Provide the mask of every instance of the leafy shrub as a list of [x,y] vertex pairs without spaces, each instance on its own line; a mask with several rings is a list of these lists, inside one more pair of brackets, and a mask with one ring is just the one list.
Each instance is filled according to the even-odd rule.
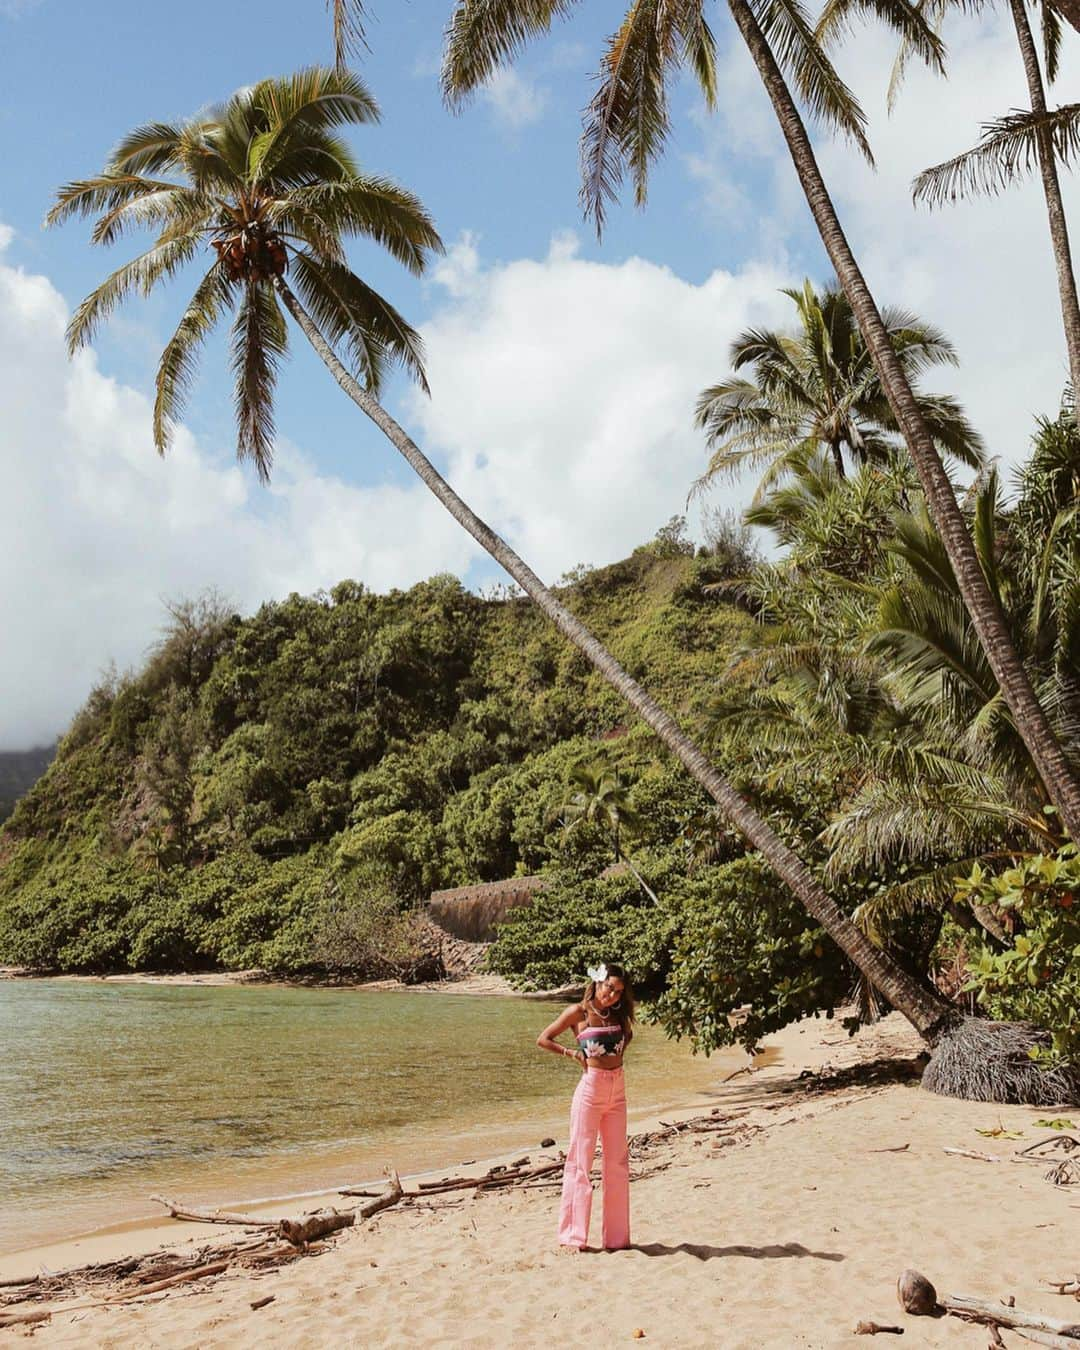
[[414,910],[402,910],[400,899],[384,887],[346,884],[342,893],[327,900],[320,909],[314,927],[312,952],[319,965],[329,970],[348,973],[360,978],[394,978],[409,983],[441,978],[445,973],[439,946],[433,941],[432,930]]
[[1011,945],[1002,952],[984,947],[970,967],[966,989],[975,992],[982,1007],[995,1019],[1028,1021],[1051,1032],[1051,1045],[1033,1053],[1055,1064],[1080,1065],[1080,849],[1069,843],[1053,855],[1034,855],[996,876],[976,865],[970,876],[958,885],[957,894],[973,904],[995,908],[1011,931]]
[[546,888],[535,895],[530,906],[510,911],[499,927],[488,957],[488,966],[522,988],[553,988],[582,979],[588,966],[602,959],[613,959],[626,966],[639,990],[646,993],[660,988],[668,971],[671,941],[677,929],[682,896],[669,894],[668,884],[680,877],[676,858],[637,858],[638,867],[662,901],[658,907],[629,872],[602,878],[586,872],[598,863],[594,854],[574,868],[562,868],[548,875]]
[[[670,1034],[689,1037],[695,1049],[706,1052],[738,1042],[752,1048],[762,1037],[807,1014],[823,1011],[828,1013],[850,993],[853,973],[839,950],[757,856],[747,856],[704,870],[685,894],[668,987],[656,1005],[655,1016]],[[727,1015],[731,1009],[749,1004],[749,1018],[739,1026],[730,1026]]]

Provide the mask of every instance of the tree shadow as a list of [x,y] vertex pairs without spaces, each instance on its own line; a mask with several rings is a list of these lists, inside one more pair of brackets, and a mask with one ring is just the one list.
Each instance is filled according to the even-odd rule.
[[920,1079],[925,1063],[925,1056],[901,1056],[892,1053],[840,1067],[830,1065],[762,1078],[753,1075],[736,1078],[707,1090],[702,1094],[727,1107],[777,1107],[787,1098],[807,1097],[853,1087],[879,1086],[897,1083],[915,1083]]
[[759,1247],[743,1244],[739,1244],[722,1247],[684,1242],[671,1246],[660,1243],[632,1244],[630,1249],[648,1256],[667,1256],[685,1253],[703,1261],[712,1259],[736,1256],[750,1257],[755,1259],[808,1258],[837,1262],[845,1260],[846,1255],[836,1252],[814,1251],[798,1243],[771,1244]]

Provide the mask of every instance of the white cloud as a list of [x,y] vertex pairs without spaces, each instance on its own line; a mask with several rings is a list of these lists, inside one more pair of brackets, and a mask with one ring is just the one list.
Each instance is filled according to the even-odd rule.
[[518,130],[535,123],[541,119],[547,105],[548,97],[546,90],[511,67],[498,67],[480,90],[480,97],[493,109],[500,124],[512,130]]
[[689,284],[667,268],[636,258],[611,266],[575,258],[572,238],[558,235],[547,258],[482,267],[474,239],[467,237],[451,250],[436,278],[446,289],[447,303],[424,328],[433,399],[414,399],[413,412],[427,443],[449,457],[451,481],[478,510],[504,529],[525,558],[550,580],[580,561],[609,562],[650,537],[669,516],[683,510],[688,487],[703,467],[702,439],[691,423],[696,394],[725,370],[729,342],[747,324],[779,322],[785,302],[775,293],[787,277],[753,265],[734,275],[718,270],[700,285]]
[[349,575],[377,588],[408,584],[437,570],[465,571],[475,548],[423,487],[355,487],[317,471],[295,448],[280,446],[274,486],[268,494],[225,456],[212,456],[182,427],[164,463],[152,450],[148,399],[102,374],[92,352],[68,362],[62,341],[67,307],[49,281],[0,261],[0,453],[5,487],[0,496],[0,537],[4,542],[0,613],[5,658],[0,663],[0,748],[22,747],[48,740],[61,729],[110,659],[122,666],[140,662],[163,619],[162,600],[216,585],[246,611],[269,598],[326,587]]
[[[437,571],[467,573],[481,552],[420,485],[359,487],[320,471],[295,447],[279,445],[273,488],[265,492],[222,451],[201,446],[184,427],[164,464],[151,449],[148,398],[106,375],[91,352],[69,363],[62,345],[67,306],[47,278],[22,271],[0,260],[0,448],[7,482],[0,504],[6,574],[0,587],[0,620],[7,650],[0,671],[0,747],[24,746],[57,733],[110,658],[122,666],[139,662],[162,620],[161,600],[216,585],[247,611],[265,599],[326,587],[350,575],[377,589],[406,584]],[[694,399],[724,369],[729,341],[746,325],[779,323],[787,306],[777,292],[788,274],[754,264],[692,285],[667,268],[634,257],[614,266],[580,259],[574,234],[555,234],[546,258],[486,265],[476,238],[465,235],[434,272],[437,312],[423,327],[433,399],[412,398],[407,409],[423,449],[445,461],[452,485],[549,580],[581,561],[601,563],[623,556],[684,507],[687,489],[704,464],[701,437],[691,424]],[[729,505],[746,500],[750,488],[727,494]]]
[[[950,43],[949,80],[936,79],[913,64],[893,116],[885,115],[885,94],[895,46],[881,30],[863,30],[835,59],[840,72],[853,84],[871,118],[871,141],[879,167],[875,173],[847,146],[814,131],[820,161],[842,221],[879,303],[901,304],[944,329],[959,350],[961,369],[935,373],[933,384],[958,394],[994,452],[1013,463],[1027,454],[1035,414],[1055,411],[1068,373],[1042,195],[1033,181],[996,199],[974,201],[932,212],[912,205],[910,183],[917,172],[976,144],[981,123],[1027,102],[1023,72],[1007,16],[985,12],[957,19],[946,35]],[[740,43],[734,41],[724,53],[718,117],[702,122],[702,146],[686,163],[719,225],[757,228],[759,255],[781,256],[814,227],[755,70]],[[1066,45],[1060,88],[1076,86],[1080,62]],[[1065,179],[1066,208],[1075,220],[1080,199],[1075,184]]]

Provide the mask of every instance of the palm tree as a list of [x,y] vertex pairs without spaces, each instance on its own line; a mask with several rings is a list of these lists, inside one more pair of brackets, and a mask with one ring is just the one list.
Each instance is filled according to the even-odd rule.
[[[944,543],[980,641],[1018,727],[1071,835],[1080,839],[1080,782],[1055,738],[1011,637],[1005,618],[988,585],[934,439],[888,331],[846,237],[817,162],[806,128],[781,66],[787,69],[810,113],[842,132],[869,157],[864,115],[817,42],[800,0],[728,0],[728,7],[767,92],[826,252],[854,315],[886,397],[916,468],[937,530]],[[629,171],[639,206],[645,202],[649,166],[663,148],[670,126],[667,85],[684,68],[690,68],[710,105],[715,93],[715,41],[704,16],[704,0],[636,0],[606,47],[595,92],[586,111],[582,143],[584,206],[601,230],[607,204],[615,198],[625,173]],[[442,81],[447,99],[456,106],[527,42],[570,8],[567,0],[457,0],[448,29]],[[940,68],[943,48],[918,11],[904,0],[881,0],[874,12],[887,10],[893,23],[923,59]]]
[[567,791],[553,809],[553,816],[561,819],[565,833],[570,833],[580,824],[599,825],[610,836],[615,865],[625,864],[648,896],[658,905],[658,898],[624,849],[624,835],[637,829],[641,821],[632,803],[630,789],[621,779],[617,769],[613,769],[602,759],[580,762],[572,769]]
[[[913,200],[933,206],[983,193],[997,193],[1039,167],[1056,269],[1059,295],[1072,387],[1080,388],[1080,304],[1058,173],[1058,159],[1065,163],[1075,150],[1079,107],[1073,104],[1048,113],[1044,80],[1024,0],[1008,0],[1029,92],[1030,112],[1016,111],[985,124],[979,145],[919,174],[913,183]],[[1052,83],[1057,73],[1061,33],[1057,13],[1045,0],[1039,0],[1047,81]],[[851,7],[850,0],[828,0],[817,29],[823,38],[846,25]],[[921,10],[937,28],[954,0],[919,0]],[[907,60],[908,48],[902,41],[889,91],[890,104],[894,101]]]
[[[801,290],[783,290],[796,306],[799,327],[794,335],[768,330],[746,330],[732,342],[729,361],[736,372],[749,367],[754,378],[732,377],[703,391],[697,402],[696,424],[704,430],[713,455],[695,491],[749,467],[765,467],[754,501],[760,502],[764,493],[790,474],[793,457],[801,459],[819,447],[829,451],[837,476],[845,478],[845,455],[853,464],[882,463],[893,455],[897,440],[897,425],[844,294],[833,287],[818,295],[808,279]],[[881,316],[913,388],[918,372],[937,363],[957,364],[954,348],[940,332],[901,309],[886,309]],[[940,451],[976,468],[983,464],[982,441],[953,398],[921,394],[918,403]]]
[[[433,226],[417,199],[389,182],[360,175],[335,126],[371,122],[378,113],[372,97],[354,75],[313,69],[288,79],[267,80],[233,96],[223,109],[179,126],[155,124],[136,130],[120,144],[100,176],[63,187],[48,222],[95,215],[94,241],[110,243],[129,225],[148,224],[160,229],[154,247],[114,273],[77,309],[68,333],[72,349],[89,340],[96,324],[137,287],[145,292],[195,258],[201,244],[210,244],[214,255],[161,359],[154,415],[155,442],[163,450],[202,343],[222,315],[238,307],[233,327],[233,364],[237,377],[238,450],[266,477],[271,469],[273,374],[286,349],[286,332],[278,301],[290,314],[345,393],[377,425],[439,500],[643,718],[829,932],[857,967],[930,1038],[947,1025],[952,1012],[944,1001],[914,981],[856,928],[792,851],[739,793],[721,778],[702,751],[507,545],[461,499],[374,395],[386,359],[398,360],[423,383],[419,342],[403,318],[350,271],[344,259],[344,237],[359,233],[374,238],[415,271],[440,244]],[[181,181],[156,178],[167,170]]]
[[[963,606],[949,562],[919,500],[898,511],[910,488],[899,477],[891,484],[874,465],[838,482],[829,459],[821,455],[786,486],[775,489],[749,516],[771,527],[787,550],[782,562],[762,565],[744,585],[769,623],[734,660],[728,686],[749,691],[719,699],[711,717],[713,739],[723,740],[731,727],[782,781],[813,778],[836,786],[839,810],[822,837],[830,852],[826,876],[836,884],[848,875],[891,876],[853,916],[878,937],[899,919],[952,906],[956,882],[978,861],[1061,844],[1061,825],[1047,809],[1046,791],[1010,718]],[[1080,437],[1070,415],[1041,426],[1032,460],[1019,475],[1019,498],[1009,511],[1001,505],[996,473],[986,474],[973,496],[974,533],[980,558],[1073,762],[1080,758],[1080,534],[1074,504],[1080,473]],[[997,937],[1001,931],[992,914],[979,911],[973,919]],[[875,491],[860,485],[860,479],[876,480]]]
[[598,825],[609,835],[616,865],[623,861],[622,836],[637,826],[638,818],[631,801],[630,789],[621,779],[619,773],[602,760],[581,762],[572,769],[566,793],[554,807],[554,815],[558,816],[569,831],[579,824]]

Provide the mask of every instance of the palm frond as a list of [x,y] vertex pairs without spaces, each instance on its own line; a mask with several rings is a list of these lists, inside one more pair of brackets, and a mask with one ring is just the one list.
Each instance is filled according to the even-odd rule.
[[287,328],[274,293],[265,285],[250,282],[246,287],[233,325],[232,344],[232,366],[235,379],[235,401],[238,431],[237,458],[251,460],[260,478],[268,482],[273,459],[274,439],[274,415],[273,404],[278,365],[287,352]]
[[934,395],[918,394],[917,400],[922,416],[940,452],[975,470],[982,469],[986,464],[986,446],[981,434],[970,421],[962,406],[954,396],[941,394]]
[[979,145],[943,163],[923,171],[913,181],[913,200],[934,207],[981,194],[995,195],[1033,171],[1038,164],[1040,139],[1044,138],[1059,161],[1066,164],[1075,158],[1080,147],[1080,102],[1042,113],[1017,111],[984,124]]
[[906,60],[915,55],[938,73],[944,74],[945,47],[938,33],[927,22],[924,3],[909,4],[907,0],[827,0],[815,29],[817,40],[826,44],[849,33],[855,18],[873,18],[899,36]]
[[853,921],[867,932],[879,932],[902,921],[925,913],[942,911],[952,902],[957,881],[970,874],[973,867],[979,860],[979,855],[972,855],[928,870],[913,878],[884,887],[873,896],[858,906],[853,915]]
[[168,123],[149,123],[136,128],[121,140],[109,156],[108,169],[114,172],[141,175],[181,166],[186,129],[182,124]]
[[710,110],[715,107],[717,90],[716,79],[716,47],[715,38],[701,11],[699,2],[696,16],[692,15],[688,18],[685,40],[686,59],[702,92],[706,106]]
[[864,869],[875,870],[899,862],[932,862],[941,857],[962,857],[987,851],[1012,834],[1016,823],[1006,801],[974,798],[956,784],[906,783],[876,779],[860,789],[822,834],[822,841],[831,851],[825,874],[830,879]]
[[215,263],[203,278],[190,300],[173,335],[163,350],[156,378],[156,394],[153,412],[153,433],[155,446],[162,455],[168,447],[173,426],[180,414],[197,366],[199,350],[225,310],[233,303],[233,290],[227,283],[220,263]]
[[302,150],[312,132],[327,132],[342,126],[378,123],[380,115],[376,100],[357,74],[342,68],[309,67],[288,77],[264,80],[243,94],[243,99],[263,112],[268,126],[251,141],[247,154],[247,171],[253,181],[273,176],[276,166],[288,153],[290,147],[299,143]]
[[752,7],[760,27],[779,64],[790,76],[798,93],[812,115],[824,125],[834,128],[851,141],[871,165],[873,157],[866,135],[866,118],[854,94],[839,76],[815,36],[807,11],[800,0],[753,0]]
[[323,334],[333,344],[346,342],[355,367],[372,393],[378,393],[386,359],[397,362],[411,374],[425,393],[429,392],[423,365],[422,341],[417,333],[392,306],[344,266],[330,259],[317,259],[298,251],[293,257],[292,268],[297,288]]
[[578,0],[458,0],[446,30],[442,74],[443,96],[451,107],[458,107],[465,98],[488,80],[501,65],[508,62],[534,37],[547,32],[555,18],[567,15]]
[[[74,217],[87,218],[101,214],[101,221],[113,219],[127,208],[147,197],[170,191],[183,192],[184,188],[168,181],[144,178],[141,174],[108,171],[91,179],[75,181],[64,185],[57,191],[57,201],[45,216],[45,226],[52,227]],[[94,242],[109,243],[113,238],[98,237],[103,227],[100,221],[94,232]]]
[[1049,84],[1055,83],[1058,73],[1062,33],[1060,19],[1055,9],[1046,0],[1042,0],[1040,7],[1041,28],[1046,79]]
[[131,229],[163,225],[164,232],[159,242],[163,242],[210,219],[219,210],[216,200],[179,185],[161,184],[106,212],[97,220],[91,233],[91,243],[109,246]]
[[327,0],[327,8],[332,17],[333,39],[336,69],[342,70],[346,67],[349,56],[367,46],[365,34],[366,16],[363,0]]
[[582,183],[580,196],[586,217],[594,220],[598,235],[602,233],[607,205],[616,201],[624,172],[629,167],[638,206],[645,203],[648,166],[664,146],[670,127],[666,82],[677,53],[672,29],[664,23],[665,0],[634,0],[618,30],[610,37],[602,61],[595,92],[586,109],[581,140]]
[[195,256],[202,238],[202,228],[198,227],[164,243],[159,243],[116,270],[77,307],[69,323],[67,331],[68,349],[72,352],[91,341],[98,327],[132,291],[139,290],[146,296],[157,282],[173,275]]
[[[268,211],[269,218],[287,228],[295,226],[303,234],[307,221],[318,222],[320,232],[331,236],[354,235],[370,238],[385,248],[413,274],[418,275],[424,271],[430,254],[444,252],[443,244],[432,219],[417,196],[386,179],[372,176],[359,176],[344,182],[320,183],[291,192]],[[312,246],[318,248],[313,238]]]

